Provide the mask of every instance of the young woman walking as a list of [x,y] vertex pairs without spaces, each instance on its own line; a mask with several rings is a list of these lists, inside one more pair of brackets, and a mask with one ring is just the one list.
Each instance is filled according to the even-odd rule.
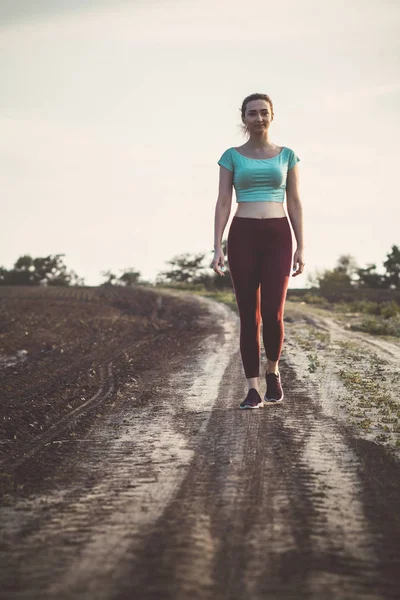
[[[239,408],[253,408],[281,403],[284,396],[278,364],[284,340],[284,306],[292,265],[294,270],[293,277],[302,274],[304,267],[304,253],[302,207],[299,194],[299,176],[297,163],[300,159],[291,148],[278,146],[271,141],[269,131],[274,115],[272,101],[268,95],[255,93],[245,98],[241,108],[241,116],[244,128],[249,135],[248,141],[240,147],[227,149],[220,158],[219,190],[215,213],[214,257],[211,266],[217,274],[224,276],[225,261],[222,246],[222,238],[230,213],[234,186],[238,205],[229,230],[227,241],[227,254],[229,267],[240,318],[240,348],[244,371],[248,384],[248,393]],[[267,361],[267,367],[265,375],[267,388],[263,402],[259,392],[260,334],[261,318],[263,325],[263,339]],[[288,215],[296,237],[297,247],[293,257],[290,224],[283,207],[286,192]]]

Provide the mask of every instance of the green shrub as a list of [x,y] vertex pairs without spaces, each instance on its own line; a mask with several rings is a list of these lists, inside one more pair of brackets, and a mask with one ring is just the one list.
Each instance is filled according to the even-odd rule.
[[395,315],[397,316],[385,318],[380,316],[376,317],[372,316],[365,317],[360,323],[351,325],[351,329],[357,331],[363,331],[371,334],[380,335],[389,335],[397,337],[400,337],[400,315]]
[[345,302],[340,302],[335,305],[337,309],[344,312],[358,312],[378,316],[382,316],[386,318],[393,317],[400,314],[400,306],[393,300],[389,302],[380,302],[365,300],[357,300],[359,301]]
[[391,302],[386,302],[381,304],[380,310],[380,314],[385,318],[395,317],[396,316],[400,314],[400,307],[396,302],[392,300]]
[[325,298],[316,294],[308,293],[303,296],[304,301],[310,304],[327,305],[329,304],[329,301]]
[[295,295],[289,294],[288,292],[287,297],[287,299],[290,301],[295,302],[299,302],[303,301],[303,297]]

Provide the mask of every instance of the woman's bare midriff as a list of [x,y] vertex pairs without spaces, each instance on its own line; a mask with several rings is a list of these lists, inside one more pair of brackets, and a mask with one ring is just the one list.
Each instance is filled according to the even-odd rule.
[[283,217],[287,215],[284,209],[284,204],[281,202],[274,202],[269,201],[265,202],[239,202],[234,216],[239,217],[244,217],[257,218],[261,219]]

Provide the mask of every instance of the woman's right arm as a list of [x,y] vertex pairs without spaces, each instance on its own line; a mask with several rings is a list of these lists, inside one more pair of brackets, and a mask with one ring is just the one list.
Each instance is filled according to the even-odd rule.
[[222,249],[222,239],[224,230],[229,219],[230,214],[231,210],[231,200],[222,198],[218,198],[215,209],[214,230],[214,250]]
[[211,266],[215,272],[221,275],[226,275],[221,271],[220,266],[224,266],[225,261],[222,246],[222,239],[225,228],[230,216],[232,200],[233,186],[233,172],[224,167],[220,166],[219,189],[218,197],[215,209],[214,230],[214,257]]

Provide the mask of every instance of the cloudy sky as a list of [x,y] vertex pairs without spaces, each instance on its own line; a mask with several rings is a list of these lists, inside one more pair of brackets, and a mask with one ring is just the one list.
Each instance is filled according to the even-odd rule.
[[[21,0],[17,3],[0,0],[0,126],[0,173],[2,204],[0,266],[10,268],[23,253],[36,257],[64,252],[66,266],[85,278],[87,286],[102,282],[101,271],[134,268],[150,281],[178,254],[203,252],[212,259],[214,217],[219,171],[217,161],[225,149],[246,142],[240,130],[240,107],[244,97],[255,92],[269,93],[274,103],[275,118],[270,130],[270,142],[291,148],[299,155],[300,189],[303,204],[306,272],[290,281],[290,288],[307,286],[306,271],[333,267],[341,254],[353,254],[360,267],[375,262],[379,270],[393,244],[400,244],[399,152],[400,48],[400,4],[394,0],[335,0],[285,0],[284,4],[262,0],[124,0]],[[224,239],[237,205],[233,194],[232,209]]]

